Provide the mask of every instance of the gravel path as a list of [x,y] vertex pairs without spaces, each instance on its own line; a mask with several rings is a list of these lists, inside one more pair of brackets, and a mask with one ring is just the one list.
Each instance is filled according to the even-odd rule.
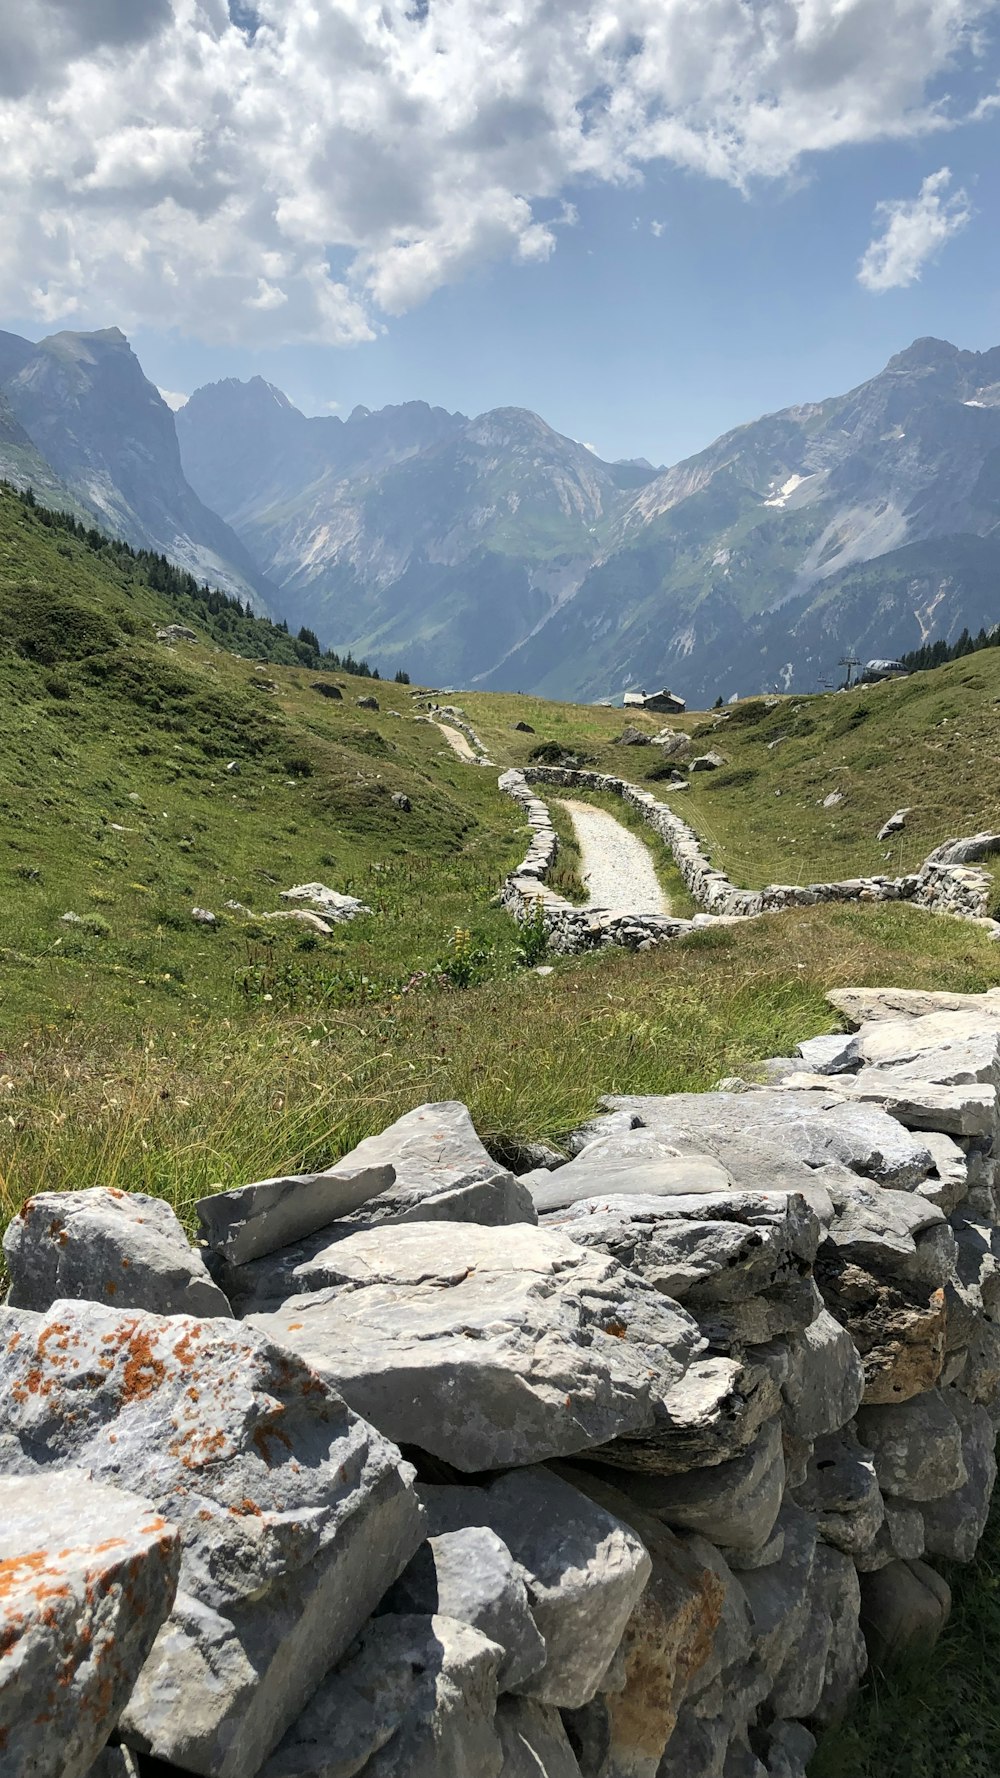
[[607,909],[624,909],[634,913],[670,913],[669,903],[659,883],[650,852],[644,841],[610,814],[589,804],[559,798],[561,805],[571,816],[582,855],[581,875],[590,892],[589,906]]
[[458,755],[464,759],[473,763],[478,763],[476,754],[466,736],[460,731],[443,722],[435,720],[435,724]]

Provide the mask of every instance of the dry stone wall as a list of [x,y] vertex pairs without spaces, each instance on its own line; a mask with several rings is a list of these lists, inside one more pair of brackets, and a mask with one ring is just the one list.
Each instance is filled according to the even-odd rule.
[[810,1040],[763,1068],[764,1084],[729,1081],[710,1093],[616,1098],[533,1170],[515,1177],[483,1148],[463,1105],[420,1106],[325,1173],[260,1180],[203,1201],[196,1249],[158,1201],[99,1190],[45,1194],[26,1205],[4,1240],[12,1289],[0,1316],[0,1561],[0,1745],[13,1778],[480,1778],[803,1778],[818,1734],[848,1704],[870,1661],[943,1626],[950,1598],[936,1561],[973,1561],[994,1488],[1000,1404],[999,997],[847,989],[832,998],[854,1030]]
[[526,860],[506,879],[502,901],[518,919],[543,918],[556,951],[576,951],[607,943],[623,943],[635,948],[678,936],[705,920],[685,921],[666,917],[579,909],[544,887],[542,880],[558,844],[545,804],[532,794],[531,785],[550,784],[561,788],[590,790],[622,798],[667,844],[688,890],[702,909],[714,918],[745,918],[776,910],[833,901],[867,903],[906,900],[929,911],[977,920],[1000,937],[1000,925],[988,916],[993,893],[991,876],[971,863],[1000,850],[1000,835],[985,833],[948,842],[930,855],[918,872],[896,878],[876,876],[805,885],[772,884],[757,892],[738,887],[708,859],[695,832],[674,811],[647,791],[620,778],[573,768],[538,766],[504,772],[498,783],[526,809],[534,835]]

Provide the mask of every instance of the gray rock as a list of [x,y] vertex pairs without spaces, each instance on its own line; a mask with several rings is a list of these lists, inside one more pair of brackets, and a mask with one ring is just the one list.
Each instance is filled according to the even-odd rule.
[[967,1400],[959,1390],[950,1390],[945,1396],[961,1430],[962,1458],[966,1474],[965,1482],[954,1491],[925,1503],[922,1508],[925,1547],[928,1554],[961,1562],[972,1561],[985,1528],[997,1473],[995,1452],[996,1434],[992,1420],[985,1408]]
[[934,1173],[921,1182],[919,1190],[942,1210],[945,1215],[950,1214],[966,1197],[969,1185],[967,1157],[957,1141],[947,1134],[928,1131],[924,1138],[934,1161]]
[[650,1558],[636,1533],[560,1476],[540,1467],[503,1475],[486,1489],[480,1510],[524,1571],[531,1610],[546,1647],[546,1662],[542,1671],[519,1686],[517,1690],[548,1704],[568,1708],[582,1706],[593,1696],[608,1670],[630,1616],[652,1572]]
[[797,1052],[805,1066],[806,1070],[818,1075],[837,1075],[856,1066],[851,1048],[852,1040],[848,1033],[836,1033],[805,1040],[797,1045]]
[[349,1157],[323,1173],[272,1177],[198,1200],[196,1207],[206,1244],[233,1265],[242,1265],[316,1233],[392,1187],[396,1174],[391,1164],[359,1166]]
[[857,1179],[844,1191],[834,1190],[836,1213],[824,1240],[824,1253],[834,1253],[840,1259],[900,1276],[923,1280],[923,1268],[918,1257],[917,1238],[926,1231],[944,1223],[943,1213],[920,1193],[880,1189]]
[[[986,1134],[992,1130],[996,1114],[996,1095],[993,1087],[977,1084],[940,1084],[911,1075],[907,1068],[863,1067],[856,1075],[838,1075],[832,1085],[824,1076],[791,1071],[782,1078],[781,1089],[802,1094],[835,1093],[844,1101],[881,1107],[907,1129],[921,1132],[924,1142],[930,1148],[930,1133],[937,1130],[966,1136]],[[915,1189],[924,1189],[923,1180]]]
[[766,1767],[768,1778],[807,1778],[808,1768],[817,1745],[815,1736],[801,1723],[790,1721],[778,1721],[773,1723],[768,1731],[766,1755]]
[[871,1544],[865,1551],[854,1556],[855,1564],[860,1573],[874,1572],[898,1559],[912,1560],[922,1557],[925,1548],[923,1516],[919,1507],[889,1499],[884,1500],[885,1512],[883,1522]]
[[469,1624],[502,1648],[504,1656],[497,1674],[501,1691],[517,1690],[546,1664],[546,1647],[530,1609],[523,1573],[500,1537],[486,1525],[471,1524],[430,1538],[418,1551],[412,1562],[383,1600],[382,1609],[399,1614],[441,1615]]
[[74,1468],[22,1477],[0,1476],[0,1743],[4,1769],[14,1778],[85,1778],[112,1731],[174,1599],[181,1558],[180,1538],[151,1502],[96,1481]]
[[390,799],[393,805],[402,812],[411,812],[412,808],[412,803],[410,797],[405,793],[396,791],[392,794]]
[[341,1282],[318,1293],[293,1298],[278,1311],[253,1316],[253,1325],[304,1356],[341,1389],[353,1406],[393,1438],[426,1449],[465,1472],[521,1464],[604,1445],[606,1460],[666,1469],[688,1466],[694,1451],[705,1461],[722,1461],[753,1437],[773,1398],[755,1375],[733,1360],[701,1358],[704,1344],[691,1316],[598,1250],[585,1250],[559,1233],[522,1226],[491,1230],[468,1224],[414,1223],[353,1235],[338,1245],[330,1261]]
[[726,1550],[753,1550],[770,1539],[781,1506],[785,1480],[785,1467],[780,1424],[776,1419],[766,1423],[749,1449],[730,1462],[676,1476],[620,1475],[617,1486],[643,1511],[675,1529],[698,1532]]
[[981,1020],[1000,1019],[1000,989],[989,990],[982,994],[900,988],[844,988],[827,992],[826,999],[854,1028],[878,1020],[898,1020],[902,1018],[920,1018],[937,1011],[966,1011],[975,1013]]
[[725,764],[725,758],[717,752],[711,751],[695,758],[689,763],[688,770],[692,772],[710,771],[717,769]]
[[500,1778],[504,1759],[495,1726],[499,1648],[468,1625],[442,1616],[386,1615],[370,1622],[344,1660],[323,1680],[299,1717],[261,1768],[260,1778],[424,1778],[458,1778],[458,1774]]
[[581,1200],[616,1195],[675,1196],[729,1191],[732,1182],[726,1169],[710,1156],[682,1152],[677,1146],[663,1142],[646,1130],[639,1130],[596,1138],[554,1175],[542,1168],[522,1176],[539,1215],[563,1210]]
[[3,1242],[12,1284],[7,1301],[13,1307],[44,1311],[58,1298],[82,1298],[109,1303],[116,1307],[145,1309],[161,1315],[185,1314],[230,1317],[233,1312],[224,1294],[211,1279],[199,1254],[191,1247],[174,1212],[162,1198],[101,1188],[74,1192],[47,1192],[28,1199],[8,1226]]
[[738,1187],[750,1187],[736,1160],[720,1150],[720,1140],[733,1144],[756,1138],[813,1168],[834,1163],[894,1189],[912,1189],[930,1170],[932,1164],[928,1149],[876,1106],[844,1104],[834,1084],[827,1103],[814,1093],[797,1093],[775,1088],[754,1089],[751,1093],[680,1094],[663,1097],[613,1097],[604,1102],[611,1108],[638,1114],[643,1124],[665,1142],[690,1144],[723,1160]]
[[734,1303],[806,1278],[817,1251],[821,1230],[817,1217],[797,1195],[766,1196],[727,1192],[708,1196],[678,1196],[663,1200],[646,1195],[590,1198],[546,1219],[545,1227],[559,1227],[581,1245],[598,1246],[674,1299],[700,1305],[722,1302]]
[[506,1697],[500,1700],[497,1711],[496,1726],[503,1754],[502,1778],[581,1778],[581,1772],[558,1710],[527,1699]]
[[657,1778],[703,1778],[726,1778],[725,1763],[730,1741],[729,1724],[721,1718],[704,1719],[691,1708],[686,1708],[680,1713],[676,1727],[668,1743],[658,1769]]
[[853,1040],[852,1051],[860,1063],[915,1079],[922,1079],[944,1085],[978,1082],[996,1087],[1000,1082],[1000,1022],[983,1018],[979,1012],[940,1010],[915,1019],[880,1020],[861,1027]]
[[820,1537],[827,1543],[851,1556],[864,1553],[873,1545],[884,1522],[885,1508],[875,1471],[872,1455],[846,1430],[821,1436],[816,1441],[804,1483],[795,1490],[795,1500],[800,1507],[816,1516]]
[[852,1420],[861,1402],[864,1389],[864,1373],[861,1360],[850,1336],[824,1308],[806,1328],[789,1342],[788,1372],[781,1386],[786,1423],[796,1438],[809,1442],[839,1429]]
[[567,1135],[564,1145],[568,1155],[573,1158],[579,1154],[590,1144],[596,1140],[627,1133],[642,1126],[638,1115],[626,1112],[609,1112],[593,1118]]
[[378,711],[380,706],[376,697],[372,695],[366,695],[356,699],[357,707],[371,711]]
[[928,1647],[936,1642],[950,1614],[951,1594],[947,1582],[923,1561],[897,1561],[861,1578],[861,1619],[872,1663],[881,1664],[916,1644]]
[[876,836],[879,841],[887,839],[904,828],[906,824],[906,818],[911,811],[909,807],[905,807],[894,812],[881,827]]
[[968,1479],[963,1456],[962,1428],[951,1402],[957,1392],[933,1390],[902,1403],[862,1408],[857,1417],[859,1439],[873,1454],[876,1472],[883,1494],[918,1503],[936,1500],[961,1488]]
[[301,1361],[232,1321],[155,1316],[63,1300],[42,1317],[9,1310],[5,1327],[14,1330],[0,1349],[0,1469],[37,1481],[54,1464],[73,1464],[148,1498],[184,1538],[180,1589],[120,1720],[126,1744],[212,1778],[250,1778],[406,1564],[422,1537],[422,1516],[416,1496],[400,1470],[399,1453],[363,1422]]
[[[754,1653],[774,1683],[796,1651],[810,1617],[810,1595],[817,1548],[817,1534],[814,1520],[791,1503],[782,1509],[781,1522],[786,1536],[781,1560],[769,1567],[742,1572],[739,1583],[749,1602]],[[775,1707],[778,1714],[788,1714],[777,1702]]]

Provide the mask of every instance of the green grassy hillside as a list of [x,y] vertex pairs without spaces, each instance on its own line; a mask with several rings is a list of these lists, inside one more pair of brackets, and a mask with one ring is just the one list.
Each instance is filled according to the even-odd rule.
[[[990,649],[903,680],[809,697],[748,699],[718,711],[667,718],[497,695],[463,695],[461,703],[490,746],[506,746],[506,757],[523,764],[542,740],[553,739],[600,769],[647,784],[700,832],[715,860],[743,886],[758,887],[772,881],[807,882],[860,874],[897,873],[915,868],[933,847],[949,836],[1000,827],[1000,650]],[[713,750],[725,756],[725,768],[691,776],[689,789],[677,795],[655,774],[665,768],[659,749],[616,745],[626,722],[652,735],[666,725],[688,733],[695,753]],[[875,837],[890,814],[906,804],[912,808],[904,830],[887,843]],[[537,732],[532,736],[508,732],[516,720],[527,720]],[[831,793],[842,799],[829,808],[822,806]]]
[[[30,1192],[54,1184],[112,1183],[164,1192],[183,1210],[211,1185],[333,1159],[361,1136],[427,1097],[462,1097],[499,1152],[521,1137],[560,1137],[609,1091],[702,1087],[831,1024],[824,989],[847,979],[979,988],[1000,981],[1000,955],[978,930],[908,910],[821,908],[687,941],[642,957],[616,951],[556,965],[539,977],[540,944],[493,905],[496,890],[527,839],[518,807],[498,792],[495,773],[462,762],[430,723],[414,721],[410,688],[248,657],[294,647],[275,627],[154,585],[151,565],[52,526],[10,493],[0,492],[0,1208],[7,1214]],[[676,800],[747,882],[788,872],[808,831],[811,875],[872,866],[868,829],[910,794],[918,759],[929,828],[945,819],[949,781],[961,800],[956,829],[990,817],[991,777],[957,769],[963,746],[986,750],[993,723],[987,680],[996,657],[984,655],[899,686],[838,699],[735,707],[717,732],[714,717],[683,718],[698,743],[721,745],[731,764]],[[557,739],[601,765],[641,778],[661,760],[657,749],[617,747],[623,712],[472,693],[460,700],[501,765],[523,760],[542,739]],[[260,917],[283,906],[280,890],[313,879],[362,898],[373,911],[328,937]],[[154,634],[168,621],[190,622],[200,639],[167,647]],[[835,821],[815,806],[828,781],[850,785]],[[906,748],[884,741],[903,727],[909,697],[916,730]],[[193,921],[195,906],[217,914],[214,930]],[[561,879],[572,893],[575,858],[567,853]],[[838,776],[819,764],[836,740]],[[360,710],[356,699],[376,693],[379,711]]]

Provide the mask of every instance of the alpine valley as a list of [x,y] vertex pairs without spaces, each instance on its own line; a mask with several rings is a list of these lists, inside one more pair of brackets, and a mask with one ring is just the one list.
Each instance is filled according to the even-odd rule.
[[770,415],[733,431],[685,462],[659,470],[642,460],[608,464],[525,409],[497,409],[472,419],[418,402],[337,417],[307,417],[263,379],[221,381],[197,390],[175,416],[145,377],[121,332],[61,334],[38,344],[0,334],[0,473],[51,505],[70,505],[134,543],[156,548],[199,575],[387,671],[404,664],[417,682],[525,691],[577,701],[616,697],[628,686],[669,684],[695,706],[764,689],[812,690],[850,646],[863,657],[898,653],[1000,620],[1000,348],[976,354],[930,338],[918,341],[849,394]]

